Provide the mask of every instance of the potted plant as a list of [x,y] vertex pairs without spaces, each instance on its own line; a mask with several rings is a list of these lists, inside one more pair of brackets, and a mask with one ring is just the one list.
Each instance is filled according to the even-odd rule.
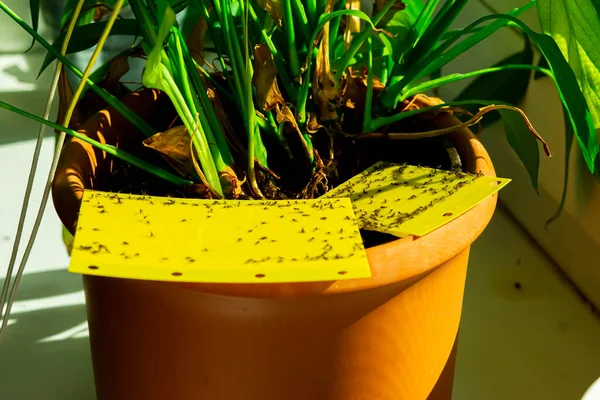
[[[536,182],[539,135],[519,109],[503,100],[470,97],[448,102],[426,95],[433,89],[458,80],[494,74],[541,72],[554,78],[577,138],[595,139],[590,112],[572,69],[552,37],[531,31],[517,16],[535,5],[534,1],[507,14],[484,16],[458,32],[449,29],[468,1],[375,1],[371,17],[356,9],[355,1],[244,0],[129,0],[134,19],[117,19],[125,1],[68,1],[62,34],[51,46],[0,1],[0,8],[49,50],[43,69],[55,59],[84,79],[73,92],[57,66],[55,82],[60,82],[61,106],[56,124],[0,102],[0,107],[26,115],[74,137],[63,146],[60,135],[46,195],[52,186],[55,207],[68,232],[75,233],[83,192],[87,189],[198,198],[259,199],[316,199],[378,161],[406,162],[494,176],[494,170],[488,154],[468,128],[492,111],[501,115],[511,144]],[[422,237],[393,238],[364,233],[372,278],[328,282],[239,284],[163,282],[84,276],[90,336],[98,399],[370,399],[403,399],[450,398],[463,291],[470,245],[484,229],[493,213],[497,199],[493,195],[459,217]],[[521,29],[541,52],[548,65],[533,65],[532,60],[506,63],[482,70],[443,76],[440,68],[507,24]],[[92,74],[93,65],[108,35],[135,36],[134,45]],[[141,87],[131,91],[120,82],[128,59],[146,57]],[[64,56],[97,45],[86,71],[78,71]],[[83,24],[79,16],[92,9],[104,10]],[[185,23],[176,24],[175,13],[186,11]],[[14,297],[15,285],[9,297],[3,289],[2,304]]]

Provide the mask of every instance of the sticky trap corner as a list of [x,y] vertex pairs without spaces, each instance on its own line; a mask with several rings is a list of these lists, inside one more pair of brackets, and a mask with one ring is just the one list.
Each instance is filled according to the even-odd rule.
[[122,278],[183,282],[254,283],[329,281],[370,277],[370,270],[350,199],[333,199],[266,201],[206,200],[181,199],[109,193],[88,190],[84,194],[69,270],[74,273]]

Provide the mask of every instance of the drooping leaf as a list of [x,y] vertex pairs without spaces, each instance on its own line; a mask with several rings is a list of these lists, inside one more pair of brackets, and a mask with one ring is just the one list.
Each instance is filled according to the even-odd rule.
[[[539,20],[544,32],[552,37],[573,71],[585,99],[595,128],[600,130],[600,49],[598,45],[600,41],[600,19],[591,0],[564,1],[560,0],[538,0],[537,4]],[[600,180],[600,166],[598,137],[596,131],[584,132],[576,129],[575,133],[589,169]]]
[[[68,45],[67,54],[83,51],[96,45],[106,25],[106,21],[80,26],[75,28]],[[137,36],[140,32],[138,22],[132,19],[117,19],[114,24],[109,36]],[[55,60],[55,56],[50,52],[48,52],[40,69],[39,75]],[[58,51],[61,49],[65,36],[63,32],[53,43],[52,47]]]
[[574,134],[573,127],[570,123],[568,113],[563,109],[565,125],[565,166],[564,171],[563,186],[560,203],[558,208],[556,212],[548,220],[545,225],[547,229],[547,227],[560,216],[564,208],[566,202],[568,187],[569,176],[570,158],[571,151],[573,144],[575,135]]
[[[511,69],[507,70],[481,75],[475,79],[457,96],[456,101],[475,99],[495,100],[517,105],[523,98],[528,88],[531,76],[531,70],[523,69]],[[523,50],[506,58],[493,66],[500,67],[504,65],[519,64],[530,65],[533,61],[533,52],[530,41],[526,37],[525,45]],[[483,127],[488,126],[500,119],[499,113],[491,113],[482,121]]]
[[527,129],[523,123],[521,116],[514,112],[500,109],[498,112],[501,117],[504,127],[506,136],[510,146],[518,156],[529,175],[534,189],[538,192],[538,176],[540,159],[538,143],[536,139]]
[[423,113],[435,112],[442,108],[446,108],[451,111],[454,107],[461,109],[468,106],[483,106],[468,121],[462,122],[456,126],[424,132],[412,133],[381,133],[363,134],[362,137],[372,137],[383,136],[393,139],[417,139],[433,137],[450,133],[458,128],[471,126],[478,123],[485,114],[495,111],[500,112],[505,128],[509,143],[521,160],[529,175],[533,185],[537,189],[539,164],[538,141],[542,143],[545,153],[550,156],[550,150],[546,143],[532,125],[525,113],[517,107],[487,100],[477,99],[469,99],[469,100],[450,102],[399,113],[382,121],[378,121],[376,128],[379,129],[383,126],[393,124],[401,120]]
[[284,105],[284,100],[277,84],[277,69],[274,62],[272,54],[265,43],[255,46],[254,53],[254,71],[252,83],[256,89],[256,95],[260,109],[264,111],[270,111],[277,105]]

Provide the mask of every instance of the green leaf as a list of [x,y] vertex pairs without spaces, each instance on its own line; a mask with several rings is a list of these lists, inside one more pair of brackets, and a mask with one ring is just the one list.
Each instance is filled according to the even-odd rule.
[[[75,28],[68,46],[67,54],[83,51],[96,45],[106,25],[106,21],[80,26]],[[137,36],[140,32],[138,22],[133,19],[118,19],[115,22],[109,36]],[[55,56],[49,51],[46,56],[39,72],[38,76],[42,74],[45,69],[55,60]],[[52,43],[52,47],[58,51],[61,49],[65,34],[63,33]]]
[[405,57],[406,62],[410,63],[415,62],[422,58],[438,46],[440,40],[463,10],[469,0],[449,0],[444,3],[426,30],[421,36],[413,49],[408,49],[408,53]]
[[[539,21],[544,32],[552,37],[573,71],[577,81],[589,108],[589,113],[596,129],[600,129],[600,49],[598,45],[600,41],[600,18],[591,0],[566,1],[562,0],[537,0]],[[589,169],[600,180],[600,161],[598,157],[599,149],[597,133],[594,131],[584,132],[575,128],[575,133]]]
[[538,192],[538,176],[540,159],[538,142],[524,123],[523,118],[517,112],[501,109],[496,111],[498,112],[502,120],[505,130],[506,136],[511,147],[518,156],[528,173],[535,191]]
[[[521,69],[510,69],[506,70],[482,75],[477,78],[459,94],[455,100],[459,101],[473,99],[495,100],[516,105],[523,99],[528,88],[531,76],[531,70]],[[525,45],[523,50],[506,58],[493,66],[500,67],[505,65],[518,64],[524,65],[533,63],[533,51],[529,39],[526,37]],[[482,120],[483,127],[489,126],[500,119],[500,113],[491,113]]]
[[549,218],[545,225],[546,227],[554,221],[560,216],[566,202],[566,198],[567,194],[569,177],[570,157],[571,151],[573,144],[575,135],[573,129],[572,125],[570,124],[569,117],[567,111],[563,109],[565,125],[565,163],[563,183],[563,188],[561,198],[558,209],[553,216]]
[[[36,33],[38,31],[39,23],[40,4],[40,0],[30,0],[29,3],[32,23],[32,27]],[[32,39],[32,42],[30,46],[25,52],[27,52],[32,49],[35,43],[35,39]]]
[[[513,10],[507,14],[493,14],[480,18],[448,39],[422,59],[418,60],[411,64],[407,64],[407,68],[402,75],[392,77],[391,84],[386,87],[383,93],[379,96],[378,100],[385,108],[390,110],[394,109],[399,102],[405,99],[404,93],[412,83],[428,75],[447,64],[503,27],[507,26],[512,20],[519,21],[514,17],[535,5],[535,1],[533,0],[524,6]],[[494,21],[480,29],[476,29],[481,25],[492,20]],[[467,35],[470,35],[456,44],[454,44]]]

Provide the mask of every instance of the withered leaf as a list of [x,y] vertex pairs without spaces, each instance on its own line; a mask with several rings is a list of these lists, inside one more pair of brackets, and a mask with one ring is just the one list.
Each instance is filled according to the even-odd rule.
[[301,133],[295,117],[293,113],[289,107],[284,104],[283,107],[276,107],[276,120],[278,124],[284,124],[284,132],[289,135],[294,136],[301,142],[305,152],[308,157],[310,154],[308,144]]
[[106,78],[104,80],[105,83],[110,85],[115,84],[129,71],[128,55],[124,54],[121,54],[116,56],[110,61],[109,68]]
[[282,27],[282,17],[283,19],[281,5],[280,1],[270,0],[257,0],[257,4],[269,14],[277,23],[278,27]]
[[323,128],[323,125],[320,124],[317,119],[316,115],[313,113],[308,113],[308,121],[306,126],[306,130],[310,133],[313,134],[317,132],[320,128]]
[[163,155],[165,159],[177,172],[183,176],[188,176],[193,168],[193,161],[191,155],[191,137],[184,126],[180,125],[158,133],[148,138],[143,141],[144,146],[154,149]]
[[[63,125],[64,123],[65,114],[73,98],[74,94],[73,90],[69,82],[63,66],[62,65],[58,83],[59,105],[57,120],[57,124]],[[75,129],[83,122],[83,119],[78,105],[76,106],[73,112],[69,125],[70,128]]]
[[261,44],[254,47],[254,73],[252,82],[256,89],[260,108],[265,111],[270,111],[277,105],[284,105],[284,100],[277,84],[277,69],[274,63],[273,57],[267,45]]

